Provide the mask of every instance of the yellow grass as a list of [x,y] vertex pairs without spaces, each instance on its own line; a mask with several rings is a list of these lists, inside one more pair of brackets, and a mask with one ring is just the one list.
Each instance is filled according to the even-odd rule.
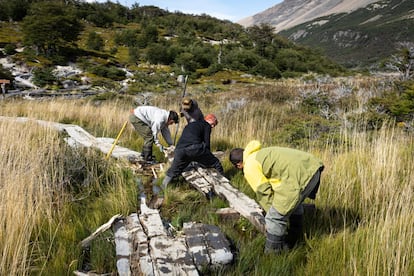
[[[295,250],[288,260],[275,257],[277,261],[286,260],[285,266],[290,267],[288,274],[294,272],[299,275],[413,275],[414,244],[413,240],[414,218],[414,174],[413,137],[390,124],[375,132],[361,130],[364,123],[361,119],[358,126],[347,128],[345,122],[340,130],[340,142],[333,144],[326,142],[325,147],[316,147],[309,141],[309,149],[324,161],[326,168],[323,173],[320,191],[316,203],[319,216],[308,222],[307,239],[304,248]],[[58,161],[61,156],[59,138],[55,132],[32,124],[13,124],[0,121],[1,153],[0,219],[2,226],[0,233],[0,245],[2,249],[0,275],[28,275],[32,261],[39,257],[30,238],[39,234],[39,220],[54,220],[59,214],[65,193],[60,189],[64,176]],[[231,91],[209,94],[194,94],[205,114],[213,112],[219,116],[219,125],[213,130],[212,143],[225,142],[228,148],[242,147],[252,139],[259,139],[266,145],[270,145],[280,130],[280,126],[295,112],[296,106],[269,102],[268,98],[246,97],[246,105],[234,110],[226,110],[226,103],[232,98],[239,99],[246,95],[255,96],[255,89],[248,88],[242,91]],[[20,101],[0,103],[2,116],[22,116],[57,122],[75,122],[96,136],[115,137],[129,114],[129,109],[134,106],[133,99],[97,103],[79,100],[75,101],[59,100],[34,102]],[[121,188],[124,184],[119,177],[112,196],[105,199],[105,206],[122,201],[122,210],[128,210],[125,201],[129,190]],[[167,97],[161,95],[153,99],[153,104],[168,109],[177,109],[180,98],[179,94]],[[239,257],[258,263],[249,272],[255,271],[257,275],[269,270],[259,268],[268,259],[260,255]],[[133,140],[139,139],[130,124],[120,142],[129,144]],[[230,274],[242,275],[245,267],[253,267],[253,264],[236,264]],[[96,215],[97,225],[104,222],[104,216]],[[357,84],[356,88],[365,91],[369,85]],[[364,94],[360,93],[359,103],[364,102]],[[295,93],[293,85],[284,87]],[[243,254],[249,254],[250,250],[240,249]],[[294,254],[304,254],[303,259]],[[235,241],[240,247],[244,242]],[[185,125],[182,118],[180,129]]]
[[[53,195],[59,195],[62,178],[60,167],[50,167],[50,161],[59,156],[59,140],[55,132],[36,125],[26,124],[19,124],[0,122],[0,131],[2,138],[0,145],[1,158],[0,219],[2,226],[0,233],[0,246],[2,250],[0,269],[0,275],[26,275],[29,268],[29,260],[37,257],[31,255],[33,250],[30,238],[34,235],[34,231],[39,224],[40,220],[49,220],[56,216],[59,211],[59,201],[53,201]],[[46,166],[49,171],[44,170]]]

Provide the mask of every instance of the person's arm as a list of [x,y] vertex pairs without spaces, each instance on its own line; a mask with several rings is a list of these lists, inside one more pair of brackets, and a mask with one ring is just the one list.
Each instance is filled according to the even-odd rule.
[[161,125],[159,121],[154,121],[152,124],[151,128],[154,139],[154,143],[157,145],[160,145],[160,142],[158,138],[158,133],[160,130],[161,129]]
[[161,132],[163,137],[169,146],[173,145],[173,140],[172,142],[171,134],[170,132],[167,124],[165,124],[165,126],[161,128]]
[[211,126],[207,123],[204,127],[203,135],[204,133],[203,141],[205,145],[208,150],[212,150],[210,148],[211,130],[212,130]]
[[181,109],[181,112],[187,121],[188,123],[196,121],[195,120],[195,119],[191,117],[189,113],[184,109]]
[[245,177],[247,181],[253,190],[256,194],[257,200],[262,207],[266,210],[267,212],[272,204],[274,192],[268,178],[263,174],[260,163],[255,160],[249,162],[244,164],[244,168],[243,169]]

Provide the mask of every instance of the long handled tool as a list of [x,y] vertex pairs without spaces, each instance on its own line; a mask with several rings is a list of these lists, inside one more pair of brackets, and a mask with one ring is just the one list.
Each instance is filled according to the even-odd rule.
[[127,119],[123,125],[121,129],[112,146],[109,152],[107,153],[106,158],[107,160],[110,157],[115,147],[118,142],[119,139],[127,125],[128,121]]
[[[182,96],[180,100],[181,102],[182,100],[185,96],[186,92],[187,81],[188,79],[188,75],[186,75],[185,78],[183,91]],[[176,141],[179,127],[179,120],[176,126],[176,129],[174,139],[174,145],[176,145]],[[181,107],[181,103],[180,101],[180,105]]]

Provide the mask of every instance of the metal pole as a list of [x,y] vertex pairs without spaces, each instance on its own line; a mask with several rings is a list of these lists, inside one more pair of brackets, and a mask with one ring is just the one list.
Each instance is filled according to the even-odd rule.
[[[181,100],[182,102],[182,100],[185,96],[187,83],[188,77],[188,75],[186,75],[185,79],[183,92],[182,95]],[[176,141],[178,132],[179,124],[179,120],[176,126],[176,129],[174,137],[174,146],[176,145]],[[178,104],[181,106],[181,102]]]
[[127,119],[123,125],[121,129],[112,146],[109,152],[107,153],[106,158],[107,160],[110,157],[120,137],[127,125],[128,121]]

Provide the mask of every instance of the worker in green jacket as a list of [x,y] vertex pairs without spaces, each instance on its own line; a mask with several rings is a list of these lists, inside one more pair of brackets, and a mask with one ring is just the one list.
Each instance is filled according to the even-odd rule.
[[235,167],[242,170],[245,178],[253,190],[256,194],[257,200],[266,212],[265,220],[266,226],[266,236],[265,253],[279,253],[288,248],[292,248],[303,235],[303,214],[304,212],[302,202],[308,197],[314,200],[319,187],[321,173],[324,167],[322,161],[311,154],[299,150],[281,147],[273,147],[261,148],[261,143],[258,141],[252,141],[247,144],[246,149],[238,148],[233,149],[230,153],[230,160]]

